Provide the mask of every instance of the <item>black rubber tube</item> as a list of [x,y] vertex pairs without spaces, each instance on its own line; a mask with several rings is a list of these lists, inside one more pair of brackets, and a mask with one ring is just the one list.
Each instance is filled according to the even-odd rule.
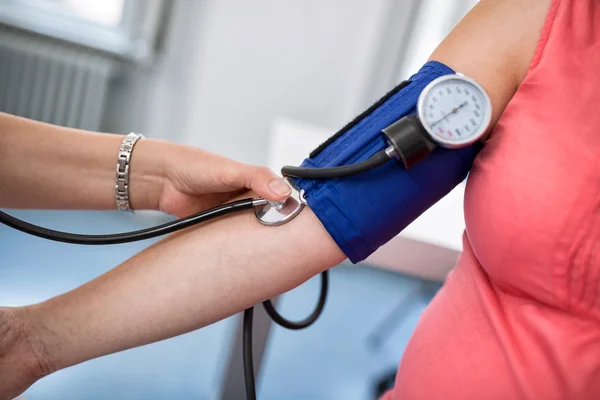
[[113,234],[90,235],[86,234],[76,234],[58,231],[37,226],[21,220],[3,212],[0,212],[0,222],[10,227],[35,236],[50,240],[67,243],[87,245],[109,245],[126,243],[148,239],[171,233],[228,214],[253,208],[254,199],[249,198],[225,204],[184,218],[183,218],[157,226],[136,231]]
[[[256,400],[255,378],[254,369],[252,344],[253,312],[253,307],[244,310],[243,323],[243,362],[244,376],[246,391],[246,396],[248,400]],[[270,300],[264,301],[263,305],[267,313],[278,325],[291,330],[298,330],[306,328],[314,323],[322,313],[326,302],[328,290],[328,271],[321,272],[321,283],[319,299],[315,308],[309,317],[301,321],[296,322],[287,320],[277,312]]]
[[321,314],[326,302],[328,290],[328,272],[327,270],[321,273],[321,285],[319,298],[316,306],[312,314],[304,320],[296,322],[287,320],[278,313],[270,300],[263,302],[264,309],[272,320],[283,327],[292,330],[298,330],[306,328],[315,322]]
[[306,168],[290,166],[284,166],[281,171],[283,176],[307,179],[329,179],[338,178],[356,175],[378,167],[383,165],[390,160],[384,149],[366,160],[355,164],[326,168]]
[[255,378],[254,373],[254,367],[252,343],[253,329],[253,306],[244,311],[243,324],[243,364],[246,395],[246,400],[256,400]]

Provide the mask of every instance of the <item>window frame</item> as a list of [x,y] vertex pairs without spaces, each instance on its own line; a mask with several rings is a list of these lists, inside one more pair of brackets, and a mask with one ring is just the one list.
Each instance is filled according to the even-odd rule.
[[93,49],[121,59],[137,62],[144,62],[152,59],[155,54],[156,46],[161,27],[164,22],[162,16],[166,10],[166,0],[124,0],[123,15],[121,22],[115,26],[107,26],[80,18],[61,11],[59,7],[52,11],[52,5],[42,4],[33,0],[0,0],[0,23],[15,28]]

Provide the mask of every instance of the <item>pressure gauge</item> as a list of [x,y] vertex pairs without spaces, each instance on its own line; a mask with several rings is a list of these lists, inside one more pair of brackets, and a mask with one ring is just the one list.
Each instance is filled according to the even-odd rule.
[[448,148],[459,148],[473,143],[480,139],[488,130],[491,119],[491,102],[486,92],[476,81],[461,74],[453,74],[440,77],[428,84],[419,97],[417,105],[417,113],[420,122],[431,138],[440,146]]
[[474,144],[484,136],[488,130],[490,125],[492,112],[491,102],[486,92],[476,81],[461,74],[450,74],[438,78],[430,82],[423,90],[417,100],[417,113],[402,118],[382,130],[389,145],[386,149],[386,154],[401,161],[405,168],[409,168],[424,159],[438,146],[450,149],[456,149]]

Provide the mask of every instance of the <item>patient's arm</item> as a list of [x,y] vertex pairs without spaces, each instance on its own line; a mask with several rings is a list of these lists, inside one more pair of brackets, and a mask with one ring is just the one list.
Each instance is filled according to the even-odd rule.
[[473,8],[448,35],[433,53],[429,59],[440,61],[453,69],[477,80],[488,91],[493,107],[492,126],[495,125],[523,79],[529,68],[551,0],[522,1],[518,0],[481,0]]
[[297,286],[316,274],[341,262],[345,258],[307,207],[298,217],[288,224],[276,228],[262,226],[251,212],[230,216],[203,226],[183,231],[151,246],[146,250],[95,280],[75,290],[30,308],[30,315],[38,329],[36,333],[44,347],[42,352],[48,356],[46,363],[49,372],[96,357],[167,338],[203,327]]

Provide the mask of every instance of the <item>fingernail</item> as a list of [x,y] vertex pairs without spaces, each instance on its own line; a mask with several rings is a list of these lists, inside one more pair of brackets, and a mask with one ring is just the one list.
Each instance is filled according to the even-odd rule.
[[283,180],[279,179],[274,179],[270,181],[268,185],[271,191],[280,196],[287,196],[291,193],[291,189]]

